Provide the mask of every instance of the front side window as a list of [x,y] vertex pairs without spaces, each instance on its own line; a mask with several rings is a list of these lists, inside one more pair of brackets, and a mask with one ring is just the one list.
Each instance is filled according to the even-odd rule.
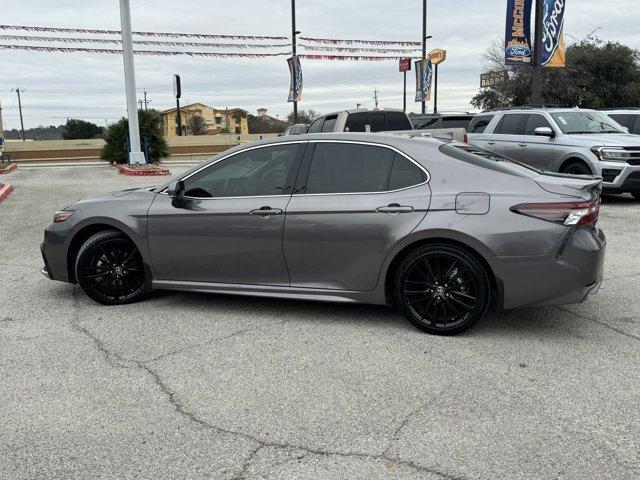
[[636,121],[637,115],[627,114],[609,114],[610,117],[619,124],[627,128],[631,134],[634,132],[634,128]]
[[381,192],[386,190],[395,152],[387,148],[359,144],[339,143],[317,143],[313,156],[306,185],[305,194],[371,192]]
[[552,113],[551,115],[557,125],[564,134],[605,134],[626,133],[623,127],[606,114],[598,112],[578,111],[569,111],[567,112]]
[[325,118],[321,117],[317,119],[309,126],[307,133],[317,133],[322,131],[322,126],[324,119]]
[[536,134],[535,133],[536,128],[542,127],[551,128],[551,126],[547,120],[543,115],[537,114],[530,114],[527,118],[524,129],[524,135],[528,135],[532,136]]
[[239,153],[212,165],[184,180],[185,186],[185,196],[191,197],[208,198],[251,196],[280,195],[285,189],[287,179],[297,157],[298,151],[303,144],[287,144],[254,149]]

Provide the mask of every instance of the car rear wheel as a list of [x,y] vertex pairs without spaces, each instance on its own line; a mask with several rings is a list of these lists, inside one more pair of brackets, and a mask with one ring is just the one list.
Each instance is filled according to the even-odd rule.
[[83,245],[77,254],[75,269],[76,279],[87,296],[100,303],[110,305],[130,303],[137,301],[147,294],[145,273],[141,254],[131,240],[118,231],[109,230],[97,233],[90,237]]
[[475,258],[459,248],[446,245],[433,245],[419,248],[404,259],[401,263],[396,274],[394,287],[397,306],[410,322],[420,329],[429,333],[441,335],[452,335],[467,330],[486,315],[490,301],[490,283],[485,269]]
[[576,175],[593,175],[590,169],[584,162],[580,161],[573,161],[564,167],[561,173]]

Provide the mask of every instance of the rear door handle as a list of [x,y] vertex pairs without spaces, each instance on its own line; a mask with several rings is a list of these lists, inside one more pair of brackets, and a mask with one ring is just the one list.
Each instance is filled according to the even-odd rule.
[[268,217],[272,215],[279,215],[283,213],[283,210],[275,208],[271,208],[270,206],[264,206],[260,208],[252,210],[249,212],[251,215],[255,215],[263,217]]
[[490,145],[495,145],[496,142],[489,141],[491,142],[487,142],[489,146]]
[[394,214],[405,213],[410,213],[414,211],[414,208],[411,206],[402,206],[398,204],[390,204],[390,205],[377,208],[376,211],[380,213]]
[[521,147],[523,147],[523,148],[528,146],[529,145],[525,143],[524,143],[517,144]]

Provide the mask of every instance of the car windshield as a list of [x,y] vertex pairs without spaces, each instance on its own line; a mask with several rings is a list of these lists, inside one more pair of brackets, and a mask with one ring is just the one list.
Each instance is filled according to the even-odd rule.
[[472,145],[455,143],[441,145],[440,150],[443,154],[474,165],[512,175],[528,178],[533,178],[543,173],[542,171],[479,148]]
[[607,115],[599,112],[561,112],[550,114],[563,133],[568,134],[593,134],[626,133],[625,129],[619,124]]

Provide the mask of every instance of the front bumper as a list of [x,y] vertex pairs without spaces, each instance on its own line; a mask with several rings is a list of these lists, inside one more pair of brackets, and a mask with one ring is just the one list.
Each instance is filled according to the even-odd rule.
[[579,228],[568,231],[559,244],[550,255],[543,257],[498,257],[490,261],[494,272],[503,285],[503,307],[507,309],[528,306],[555,305],[579,303],[585,300],[588,295],[597,291],[603,279],[606,244],[606,238],[601,230]]
[[622,162],[615,162],[599,161],[597,164],[600,170],[597,174],[603,177],[603,193],[623,193],[640,192],[640,165],[632,165]]
[[40,248],[41,254],[44,262],[44,266],[41,271],[41,273],[45,276],[50,279],[54,279],[50,268],[49,263],[45,254],[45,248],[44,243],[45,242],[41,243]]

